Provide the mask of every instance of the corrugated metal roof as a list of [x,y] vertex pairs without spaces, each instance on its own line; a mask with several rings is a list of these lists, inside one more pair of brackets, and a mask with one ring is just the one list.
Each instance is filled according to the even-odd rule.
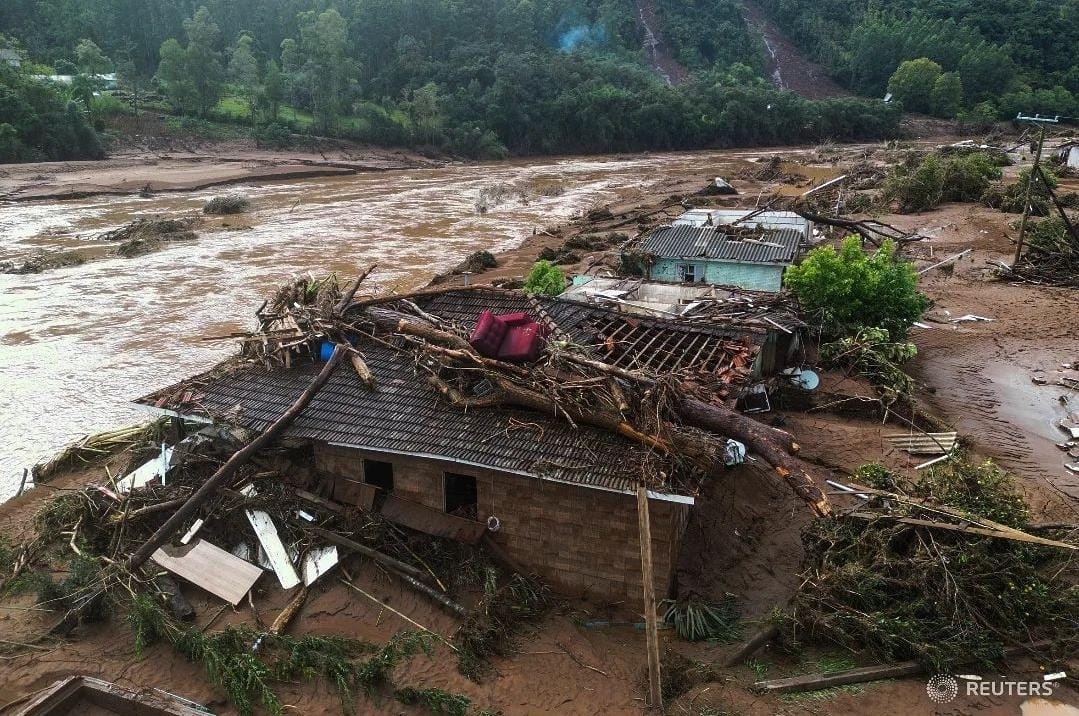
[[771,230],[762,231],[751,237],[729,235],[709,227],[678,226],[659,227],[649,235],[641,239],[638,245],[638,250],[663,258],[702,258],[721,261],[791,265],[798,251],[802,238],[801,233],[793,229]]
[[773,230],[784,229],[794,229],[801,232],[806,239],[810,238],[813,223],[795,212],[770,210],[759,213],[746,220],[741,220],[755,211],[747,208],[727,209],[689,209],[671,223],[675,225],[687,225],[697,227],[709,226],[718,227],[736,222],[738,226]]

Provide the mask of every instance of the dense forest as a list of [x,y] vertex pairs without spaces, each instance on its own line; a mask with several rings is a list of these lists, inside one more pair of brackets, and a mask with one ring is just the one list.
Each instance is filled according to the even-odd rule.
[[[63,114],[71,135],[88,121],[101,128],[111,113],[152,110],[180,118],[193,133],[211,122],[244,126],[266,143],[287,144],[299,133],[336,136],[385,145],[409,146],[467,156],[692,148],[878,138],[895,135],[902,108],[988,120],[1020,108],[1030,111],[1072,112],[1077,80],[1075,43],[1052,42],[1053,23],[1011,27],[1006,20],[1026,14],[1028,5],[1002,6],[991,13],[1009,32],[993,33],[990,18],[971,7],[970,18],[946,19],[933,0],[911,0],[920,9],[904,14],[886,9],[899,0],[878,1],[871,13],[856,0],[764,0],[779,22],[857,93],[878,98],[892,85],[901,103],[856,99],[808,100],[773,89],[764,78],[763,42],[745,21],[739,0],[655,0],[656,17],[675,58],[692,73],[687,83],[671,88],[647,66],[634,3],[623,0],[79,0],[4,0],[0,5],[0,46],[23,57],[22,67],[0,73],[0,90],[30,108],[17,117],[0,114],[0,136],[10,149],[0,159],[45,158],[93,155],[93,144],[46,136],[40,130]],[[38,89],[32,76],[68,74],[76,79],[64,88]],[[1056,9],[1077,37],[1076,0],[1067,0]],[[104,94],[100,76],[117,72],[120,91]]]
[[825,65],[840,83],[865,96],[882,96],[890,90],[906,103],[908,109],[933,112],[942,116],[968,116],[1010,119],[1020,112],[1079,117],[1079,0],[846,0],[759,0],[789,37]]
[[[250,124],[265,141],[286,142],[295,132],[310,132],[387,145],[406,145],[470,156],[497,157],[509,153],[602,152],[873,138],[895,134],[900,112],[878,101],[844,100],[813,102],[773,90],[762,78],[761,42],[745,23],[735,2],[691,5],[665,0],[656,4],[683,61],[698,74],[688,84],[670,88],[646,66],[632,2],[568,0],[204,0],[5,0],[0,6],[0,30],[40,73],[80,73],[93,77],[102,70],[119,72],[121,87],[134,101],[196,120]],[[99,111],[120,111],[113,101]]]

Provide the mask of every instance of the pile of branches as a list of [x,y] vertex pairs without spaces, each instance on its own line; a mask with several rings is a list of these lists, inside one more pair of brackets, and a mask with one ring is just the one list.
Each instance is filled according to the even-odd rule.
[[797,457],[798,446],[788,433],[756,422],[722,403],[701,401],[684,390],[688,376],[629,370],[594,359],[585,347],[574,345],[563,336],[552,335],[545,354],[537,364],[522,366],[482,356],[468,343],[466,329],[424,311],[407,295],[356,299],[356,293],[373,265],[343,292],[334,276],[319,280],[308,277],[292,282],[258,310],[259,329],[243,338],[245,357],[263,360],[269,365],[290,365],[294,355],[315,356],[319,346],[328,341],[351,353],[351,363],[363,382],[373,388],[376,380],[362,358],[362,344],[369,340],[398,351],[414,364],[418,375],[451,404],[465,410],[500,407],[521,408],[560,418],[574,426],[587,425],[614,433],[644,447],[647,451],[640,467],[640,483],[659,488],[670,488],[674,474],[685,476],[683,487],[694,491],[700,480],[722,468],[727,437],[743,442],[773,468],[818,515],[829,511],[817,470]]
[[[854,476],[859,484],[888,492],[867,491],[857,508],[862,515],[815,521],[805,531],[806,568],[791,616],[784,625],[787,640],[828,641],[856,650],[867,648],[882,661],[918,660],[939,673],[947,673],[955,666],[975,660],[988,664],[1001,660],[1006,647],[1031,644],[1030,652],[1051,660],[1050,642],[1061,648],[1075,637],[1079,607],[1079,570],[1068,550],[1033,542],[994,538],[956,529],[944,530],[928,526],[931,519],[960,515],[975,524],[997,525],[1003,531],[1030,528],[1028,508],[1008,475],[990,462],[975,464],[960,457],[936,467],[916,481],[908,481],[878,465],[864,466]],[[865,512],[881,508],[880,519],[865,519]],[[903,514],[915,519],[896,519]]]
[[[24,545],[0,539],[0,595],[35,594],[35,608],[63,617],[51,632],[66,635],[77,624],[122,618],[129,624],[138,651],[158,641],[167,643],[190,660],[202,664],[211,682],[221,688],[240,714],[250,714],[260,705],[271,713],[282,713],[283,705],[275,692],[276,684],[321,678],[337,687],[345,712],[351,713],[355,693],[389,693],[404,703],[443,704],[457,714],[468,699],[441,690],[395,686],[393,668],[419,653],[430,652],[433,636],[427,632],[401,632],[382,646],[338,636],[290,637],[282,632],[288,618],[280,615],[271,627],[232,626],[212,633],[184,621],[193,615],[172,579],[156,568],[132,566],[124,558],[142,546],[207,480],[238,446],[223,440],[203,441],[183,452],[183,460],[169,470],[165,486],[155,482],[134,489],[123,499],[109,487],[91,487],[63,493],[45,503],[35,517],[33,537]],[[295,513],[304,498],[271,465],[288,465],[304,457],[284,448],[265,453],[239,469],[231,486],[258,481],[258,496],[247,496],[227,487],[202,504],[197,515],[205,521],[197,537],[228,548],[246,540],[250,548],[256,544],[244,512],[254,508],[272,515],[282,541],[297,547],[301,561],[306,550],[325,543],[326,529],[349,534],[358,543],[384,556],[407,563],[416,572],[436,566],[442,577],[431,571],[431,580],[458,588],[476,585],[466,583],[469,562],[482,563],[481,556],[462,554],[462,547],[436,538],[409,534],[372,513],[349,510],[342,513],[312,501],[303,509],[316,516],[318,528]],[[504,613],[498,627],[506,632],[514,626]],[[422,548],[412,539],[415,535],[427,539]],[[486,572],[490,567],[477,566],[471,572]]]
[[1057,215],[1041,220],[1029,227],[1029,240],[1028,249],[1014,265],[999,264],[1002,277],[1037,284],[1079,288],[1079,223],[1067,214],[1067,207],[1054,190],[1055,182],[1038,166],[1038,184],[1046,193]]

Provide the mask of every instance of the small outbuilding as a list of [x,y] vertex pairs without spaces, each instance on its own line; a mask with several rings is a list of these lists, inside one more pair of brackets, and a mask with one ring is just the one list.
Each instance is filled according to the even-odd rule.
[[657,228],[627,248],[643,258],[645,278],[662,282],[695,283],[732,286],[758,291],[777,292],[781,290],[783,275],[787,267],[793,264],[804,239],[804,233],[794,228],[773,229],[725,225],[715,227],[680,224]]

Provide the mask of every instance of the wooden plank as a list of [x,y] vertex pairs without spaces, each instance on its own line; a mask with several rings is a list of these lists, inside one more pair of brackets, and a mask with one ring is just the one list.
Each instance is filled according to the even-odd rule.
[[425,533],[469,543],[474,543],[480,540],[486,532],[486,525],[480,522],[450,515],[422,504],[401,498],[394,495],[388,495],[382,507],[381,514],[391,521]]
[[[260,510],[245,510],[246,515],[278,579],[282,589],[290,589],[302,582],[269,514]],[[246,496],[253,497],[257,494],[252,485],[248,485],[240,492]]]
[[204,540],[199,539],[188,545],[178,546],[166,545],[156,550],[151,556],[152,560],[174,574],[235,605],[239,603],[262,574],[262,569]]
[[638,520],[641,562],[642,566],[643,604],[646,629],[646,644],[648,667],[649,691],[649,706],[662,710],[663,705],[661,681],[657,615],[654,589],[650,524],[647,487],[642,484],[637,488]]
[[304,586],[309,586],[320,577],[325,574],[339,562],[337,547],[332,545],[312,549],[307,553],[302,566]]
[[369,511],[373,507],[378,488],[353,479],[341,476],[335,476],[332,495],[334,501],[344,504],[356,506]]
[[856,668],[832,673],[811,674],[787,678],[756,682],[754,688],[771,693],[780,693],[810,691],[883,679],[897,678],[916,675],[922,673],[925,667],[917,661],[908,661],[897,664]]
[[212,712],[195,703],[159,689],[147,690],[137,693],[123,689],[112,683],[91,677],[75,675],[58,681],[35,696],[15,716],[67,716],[76,713],[75,708],[83,709],[88,703],[120,716],[213,716]]

